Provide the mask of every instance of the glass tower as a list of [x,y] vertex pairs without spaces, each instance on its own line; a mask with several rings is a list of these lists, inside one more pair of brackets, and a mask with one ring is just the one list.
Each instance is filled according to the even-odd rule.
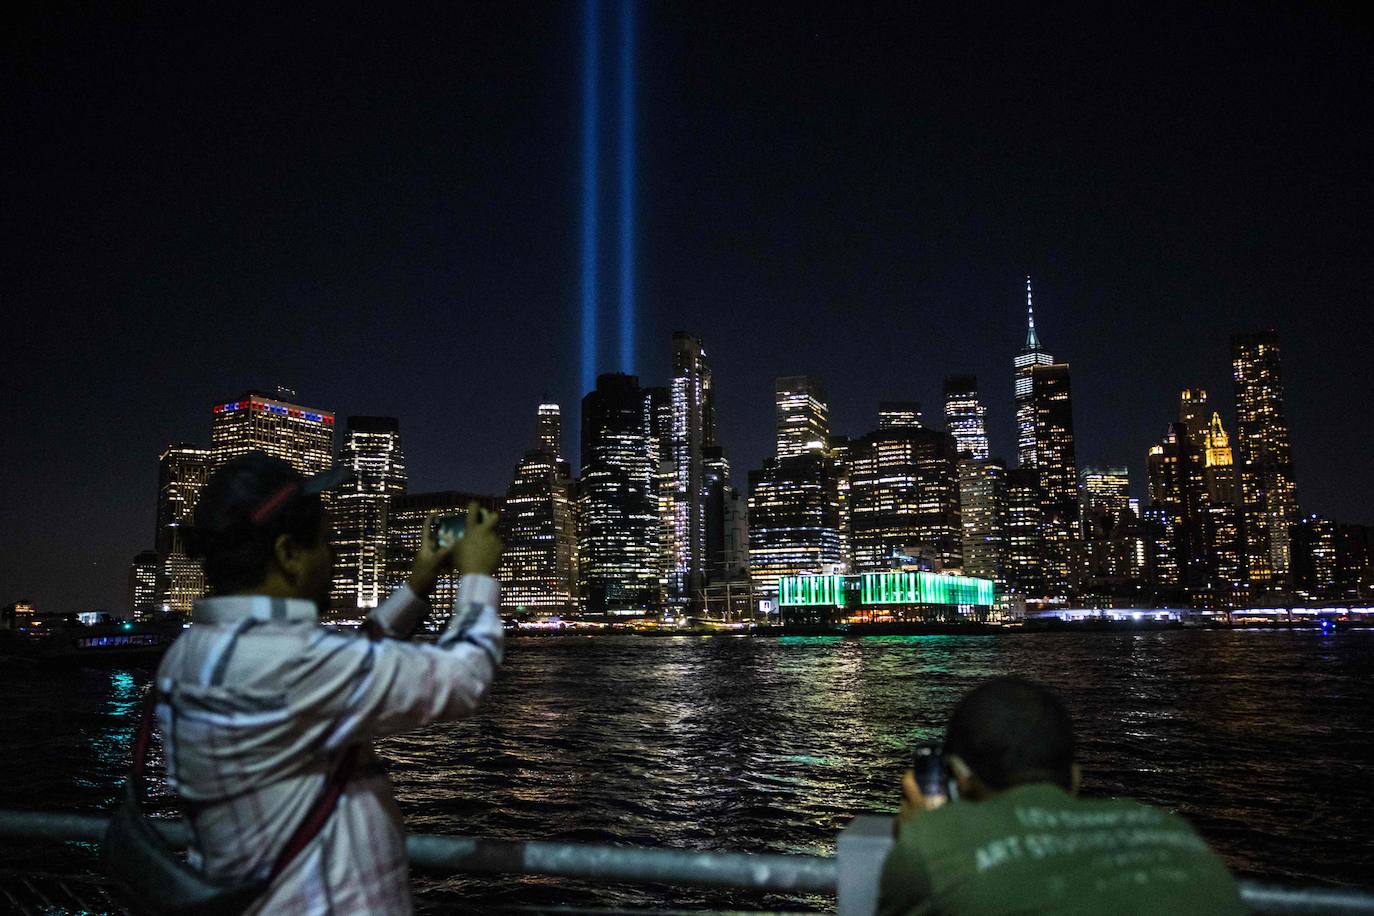
[[1014,395],[1017,429],[1017,446],[1019,463],[1023,467],[1035,467],[1037,455],[1036,448],[1036,410],[1032,395],[1032,381],[1031,372],[1034,366],[1051,366],[1054,361],[1051,355],[1042,349],[1034,323],[1032,291],[1030,277],[1026,278],[1026,300],[1028,320],[1028,327],[1025,347],[1013,358],[1014,374]]
[[641,615],[659,610],[659,521],[651,401],[634,376],[617,373],[599,376],[596,389],[584,396],[582,408],[582,470],[578,491],[578,573],[585,612],[592,614]]
[[808,376],[778,377],[775,382],[777,441],[776,453],[778,458],[788,458],[804,454],[824,451],[830,434],[828,408],[824,390],[818,381]]
[[499,574],[503,607],[517,613],[535,611],[554,614],[569,614],[577,611],[575,570],[576,554],[575,504],[569,466],[557,454],[558,435],[549,422],[550,416],[557,417],[558,405],[542,404],[538,413],[539,434],[534,448],[526,452],[517,465],[503,506],[504,548]]
[[301,474],[313,474],[332,466],[335,416],[332,412],[297,404],[251,391],[234,400],[214,404],[211,432],[212,448],[217,465],[250,451],[261,451],[286,461]]
[[977,460],[989,459],[989,447],[986,428],[986,408],[978,398],[976,377],[968,375],[947,376],[944,385],[944,408],[947,429],[954,437],[958,452]]
[[1252,334],[1238,335],[1232,338],[1232,358],[1237,428],[1235,445],[1242,504],[1242,523],[1249,580],[1254,586],[1262,588],[1282,583],[1290,572],[1289,528],[1298,521],[1295,477],[1285,413],[1277,332],[1270,330]]
[[406,492],[408,478],[397,418],[390,417],[350,416],[347,421],[341,460],[352,472],[353,480],[331,493],[331,512],[334,528],[335,568],[332,589],[332,603],[335,611],[346,614],[377,607],[386,596],[387,539],[388,511],[392,499]]

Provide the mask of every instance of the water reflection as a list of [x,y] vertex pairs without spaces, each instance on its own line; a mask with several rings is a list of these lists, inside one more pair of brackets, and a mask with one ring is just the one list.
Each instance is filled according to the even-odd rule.
[[[1374,785],[1363,775],[1370,761],[1365,730],[1374,696],[1374,633],[1173,632],[1147,634],[1025,634],[1020,636],[738,639],[549,638],[514,640],[489,704],[477,717],[381,742],[409,825],[414,831],[786,852],[833,852],[834,835],[855,812],[895,810],[898,774],[912,743],[940,735],[953,704],[972,686],[993,675],[1016,672],[1062,691],[1076,716],[1086,790],[1095,795],[1130,794],[1186,813],[1238,868],[1270,880],[1367,882],[1374,835]],[[0,756],[0,804],[94,809],[112,802],[124,771],[146,672],[15,672],[0,669],[0,688],[11,701],[0,708],[10,753]],[[462,908],[476,896],[491,906],[759,906],[759,899],[711,892],[613,889],[546,880],[424,879],[422,904]],[[808,901],[774,900],[776,909],[797,909]]]

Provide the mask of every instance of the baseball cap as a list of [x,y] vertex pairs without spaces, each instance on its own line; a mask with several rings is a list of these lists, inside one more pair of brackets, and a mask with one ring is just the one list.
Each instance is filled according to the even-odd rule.
[[309,476],[300,473],[284,460],[256,451],[233,458],[220,467],[208,480],[194,511],[192,540],[206,548],[213,542],[269,534],[290,526],[306,505],[321,494],[343,485],[354,478],[348,467],[335,466]]

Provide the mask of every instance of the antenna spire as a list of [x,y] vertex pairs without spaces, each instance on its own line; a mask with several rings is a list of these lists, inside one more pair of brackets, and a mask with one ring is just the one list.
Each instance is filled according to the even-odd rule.
[[1025,350],[1030,351],[1038,351],[1041,346],[1035,327],[1034,320],[1031,278],[1029,274],[1026,278],[1026,295],[1028,319],[1028,330]]

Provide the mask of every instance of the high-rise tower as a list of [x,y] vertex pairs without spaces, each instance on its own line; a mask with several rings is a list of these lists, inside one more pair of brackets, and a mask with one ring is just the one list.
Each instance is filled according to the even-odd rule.
[[562,441],[561,409],[559,405],[554,403],[542,403],[538,406],[537,415],[537,432],[535,446],[549,452],[557,459],[561,460],[563,452]]
[[707,486],[705,460],[706,450],[716,445],[716,428],[711,373],[705,351],[698,339],[682,331],[673,334],[673,376],[671,386],[672,421],[671,458],[675,474],[667,578],[667,600],[671,607],[686,607],[705,584],[707,544]]
[[558,457],[557,404],[541,404],[538,411],[538,443],[518,462],[503,506],[504,546],[499,574],[502,585],[502,606],[517,613],[531,610],[562,614],[576,611],[576,547],[575,506],[569,466]]
[[251,451],[261,451],[286,461],[300,473],[308,475],[327,469],[333,462],[334,428],[335,418],[332,412],[297,404],[251,391],[234,400],[214,404],[211,432],[212,447],[217,465]]
[[808,453],[770,460],[763,468],[749,473],[748,524],[748,563],[756,594],[764,599],[777,596],[778,580],[784,576],[823,572],[841,563],[841,547],[835,481],[829,461],[823,453]]
[[1034,365],[1030,370],[1031,401],[1034,411],[1034,467],[1038,470],[1046,501],[1047,516],[1069,525],[1076,523],[1079,515],[1079,503],[1069,364]]
[[955,375],[946,377],[944,385],[944,407],[947,430],[953,435],[958,453],[982,461],[990,456],[986,426],[986,408],[978,398],[976,377],[971,375]]
[[1054,363],[1052,356],[1042,349],[1034,323],[1031,281],[1029,275],[1026,280],[1026,296],[1028,327],[1025,347],[1013,358],[1014,374],[1014,396],[1016,411],[1018,460],[1022,467],[1036,467],[1036,413],[1032,395],[1032,381],[1031,370],[1036,366],[1048,366]]
[[959,480],[954,440],[948,433],[929,429],[884,427],[852,442],[848,451],[850,539],[851,561],[856,572],[878,572],[906,564],[905,556],[929,569],[961,568],[963,535],[960,519]]
[[775,393],[777,432],[777,458],[787,458],[807,453],[824,451],[830,434],[828,408],[825,393],[819,382],[807,376],[778,377],[775,382]]
[[659,513],[655,476],[650,401],[634,376],[617,373],[599,376],[596,389],[584,397],[582,407],[582,471],[578,489],[578,573],[585,610],[592,614],[636,615],[657,611],[659,602]]
[[1261,588],[1281,583],[1290,571],[1289,528],[1298,521],[1295,477],[1283,400],[1279,345],[1276,331],[1271,330],[1238,336],[1231,339],[1237,426],[1235,447],[1242,503],[1243,529],[1248,574],[1251,584]]
[[208,449],[183,444],[169,447],[162,453],[159,463],[159,479],[156,518],[155,549],[162,562],[157,582],[156,605],[183,614],[189,614],[192,602],[205,594],[205,581],[200,562],[186,555],[185,532],[191,523],[195,507],[215,464],[213,453]]
[[388,511],[393,498],[406,492],[408,476],[399,431],[399,421],[393,417],[349,416],[340,462],[352,471],[352,479],[331,494],[331,514],[333,519],[335,560],[331,602],[336,613],[352,615],[378,606],[385,597],[387,589]]

